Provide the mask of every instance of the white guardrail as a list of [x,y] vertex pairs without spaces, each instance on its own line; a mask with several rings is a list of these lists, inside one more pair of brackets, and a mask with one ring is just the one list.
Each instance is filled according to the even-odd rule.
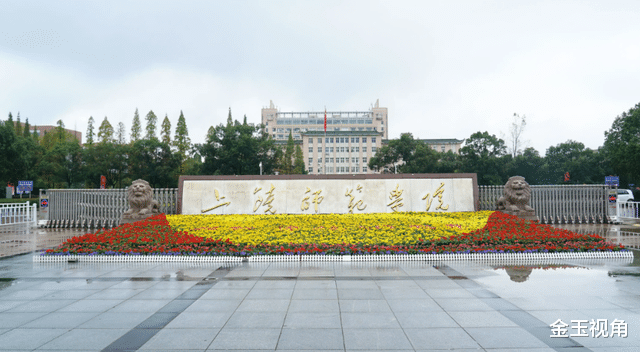
[[12,203],[0,204],[0,225],[14,225],[25,224],[32,227],[36,227],[37,223],[37,204],[30,205],[28,201],[24,203]]
[[615,222],[622,223],[630,223],[640,222],[640,218],[639,214],[640,208],[640,202],[630,201],[623,201],[625,202],[618,201],[616,204],[616,217]]

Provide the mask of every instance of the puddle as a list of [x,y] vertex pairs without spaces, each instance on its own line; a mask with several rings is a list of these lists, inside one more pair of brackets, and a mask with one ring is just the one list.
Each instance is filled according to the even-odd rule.
[[0,278],[0,290],[2,290],[12,286],[13,282],[16,279],[12,278]]

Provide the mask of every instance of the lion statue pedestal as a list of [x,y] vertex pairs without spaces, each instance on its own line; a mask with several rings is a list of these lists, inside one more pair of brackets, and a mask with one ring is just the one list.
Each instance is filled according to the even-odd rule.
[[120,224],[130,223],[143,220],[149,217],[159,214],[160,210],[159,203],[153,199],[153,191],[148,182],[141,179],[139,179],[132,182],[132,185],[127,190],[127,197],[130,209],[125,212],[121,217]]
[[535,222],[539,222],[539,218],[537,217],[533,208],[528,205],[531,197],[531,189],[529,184],[525,181],[524,177],[518,176],[514,176],[509,178],[508,182],[504,185],[504,195],[498,199],[496,206],[496,210],[528,220]]

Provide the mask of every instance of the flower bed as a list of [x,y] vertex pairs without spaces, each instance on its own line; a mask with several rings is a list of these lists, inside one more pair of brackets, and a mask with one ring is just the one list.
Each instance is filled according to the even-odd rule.
[[579,234],[545,225],[536,224],[499,212],[473,212],[469,213],[417,213],[342,215],[218,216],[171,216],[159,215],[143,221],[73,238],[54,249],[46,250],[43,255],[170,255],[207,256],[301,255],[307,254],[328,255],[415,254],[466,253],[544,253],[618,251],[624,250],[624,246],[609,243],[599,236]]

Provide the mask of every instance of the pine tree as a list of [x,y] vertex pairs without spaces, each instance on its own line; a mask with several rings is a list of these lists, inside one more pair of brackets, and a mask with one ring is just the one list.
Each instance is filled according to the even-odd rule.
[[29,138],[31,135],[30,126],[28,120],[28,118],[26,118],[23,130],[23,137],[25,138]]
[[131,142],[133,143],[141,139],[141,124],[139,116],[138,110],[136,107],[132,124],[131,133]]
[[162,142],[168,144],[169,146],[171,142],[170,138],[171,130],[171,124],[168,118],[167,114],[165,114],[165,117],[161,125],[161,131],[160,133]]
[[156,133],[157,116],[155,114],[151,109],[148,114],[147,114],[145,118],[147,122],[146,129],[146,134],[145,139],[150,140],[157,140]]
[[99,128],[97,136],[100,143],[112,143],[113,141],[114,130],[107,117],[105,115],[105,117],[102,123]]
[[295,144],[292,135],[291,131],[290,131],[284,155],[283,154],[282,171],[283,174],[293,174],[293,160]]
[[19,113],[18,112],[16,123],[15,130],[15,134],[18,136],[22,136],[22,126]]
[[191,143],[190,139],[188,135],[188,131],[185,119],[182,110],[178,119],[175,131],[174,139],[173,144],[181,158],[181,162],[185,161],[187,157],[187,153],[191,147]]
[[296,145],[294,156],[294,160],[293,171],[294,174],[306,174],[306,173],[303,154],[302,149],[300,145]]
[[93,117],[91,116],[90,115],[87,126],[86,144],[89,145],[93,145],[94,141],[94,125],[95,121]]
[[9,112],[8,118],[6,122],[7,122],[6,125],[8,128],[10,132],[15,133],[15,126],[12,114]]
[[117,137],[117,143],[121,145],[125,144],[126,142],[126,130],[125,126],[123,122],[119,122],[118,126]]

